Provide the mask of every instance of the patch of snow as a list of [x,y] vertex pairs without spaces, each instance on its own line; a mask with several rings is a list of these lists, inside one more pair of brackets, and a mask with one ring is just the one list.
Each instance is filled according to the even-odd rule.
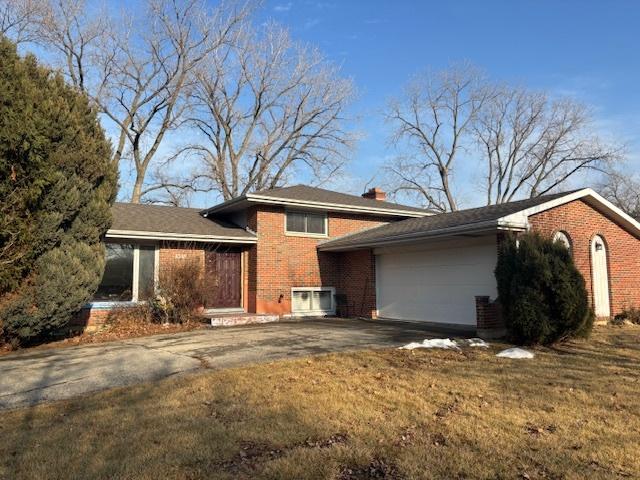
[[403,349],[412,350],[418,348],[426,348],[457,349],[459,348],[455,340],[445,339],[426,339],[422,342],[413,342],[398,348]]
[[534,358],[534,354],[531,352],[521,348],[516,347],[510,348],[502,351],[495,355],[498,357],[504,358],[519,359],[530,359]]
[[469,347],[489,348],[489,344],[482,339],[480,338],[469,338],[471,339],[466,339],[465,341]]

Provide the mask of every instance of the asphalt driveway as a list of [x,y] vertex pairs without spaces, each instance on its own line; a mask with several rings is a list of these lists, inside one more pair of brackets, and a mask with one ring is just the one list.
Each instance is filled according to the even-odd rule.
[[109,343],[45,350],[19,352],[0,357],[0,409],[17,407],[73,397],[102,389],[139,383],[204,368],[222,368],[277,359],[341,351],[374,348],[396,347],[415,340],[421,340],[434,334],[417,324],[338,319],[320,319],[200,330],[176,334],[159,335]]

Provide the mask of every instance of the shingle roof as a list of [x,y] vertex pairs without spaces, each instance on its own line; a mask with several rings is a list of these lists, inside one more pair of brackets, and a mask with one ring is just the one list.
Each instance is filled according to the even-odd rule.
[[390,214],[396,213],[401,217],[404,212],[408,216],[425,215],[430,213],[426,209],[366,198],[359,196],[303,185],[292,186],[259,191],[241,196],[202,211],[206,213],[212,213],[228,211],[246,207],[245,202],[262,203],[285,203],[290,200],[294,204],[302,204],[306,202],[313,204],[325,204],[340,207],[344,210],[348,208],[359,209],[374,209],[380,211],[386,211]]
[[218,220],[205,218],[199,213],[200,209],[185,208],[145,204],[115,203],[112,208],[113,222],[110,231],[154,232],[172,234],[229,237],[234,237],[252,239],[256,236],[238,226]]
[[570,194],[578,190],[547,195],[535,198],[495,205],[438,214],[426,217],[414,218],[391,223],[357,233],[324,242],[318,246],[322,249],[347,248],[365,244],[369,242],[377,242],[400,236],[432,232],[456,227],[469,226],[476,224],[485,224],[503,217],[544,203]]
[[279,188],[270,190],[255,192],[256,195],[297,200],[303,200],[324,203],[341,204],[353,206],[371,207],[378,208],[387,208],[397,210],[403,210],[424,213],[426,209],[403,205],[391,202],[365,198],[361,196],[348,194],[304,185],[295,185],[295,186]]

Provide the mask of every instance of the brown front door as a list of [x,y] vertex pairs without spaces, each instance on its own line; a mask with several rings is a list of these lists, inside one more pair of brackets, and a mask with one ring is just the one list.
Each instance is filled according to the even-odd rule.
[[206,303],[206,308],[237,308],[241,307],[241,252],[238,250],[228,250],[224,251],[205,251],[205,284],[207,292]]

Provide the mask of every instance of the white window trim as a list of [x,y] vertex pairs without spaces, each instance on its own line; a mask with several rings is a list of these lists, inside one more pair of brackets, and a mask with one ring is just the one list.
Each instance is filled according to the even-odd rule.
[[[335,315],[336,311],[335,288],[333,287],[291,287],[291,301],[292,315],[301,317],[308,316],[314,316]],[[328,310],[294,310],[293,305],[293,293],[296,291],[306,291],[310,292],[325,291],[329,291],[331,294],[331,308]]]
[[148,247],[153,246],[154,250],[154,293],[157,292],[159,279],[159,249],[158,245],[151,245],[147,244],[143,245],[133,244],[133,258],[132,299],[129,301],[90,301],[88,305],[93,308],[112,308],[130,305],[131,306],[145,302],[138,300],[139,266],[140,250],[140,246]]
[[[286,209],[284,217],[284,232],[285,236],[301,237],[316,238],[328,238],[328,216],[327,212],[316,212],[290,209]],[[324,217],[324,227],[325,233],[321,234],[304,232],[290,231],[287,228],[287,215],[290,213],[320,215],[322,214]]]
[[570,237],[565,231],[559,230],[554,233],[552,238],[553,242],[558,242],[565,246],[567,250],[571,253],[572,253],[572,245]]

